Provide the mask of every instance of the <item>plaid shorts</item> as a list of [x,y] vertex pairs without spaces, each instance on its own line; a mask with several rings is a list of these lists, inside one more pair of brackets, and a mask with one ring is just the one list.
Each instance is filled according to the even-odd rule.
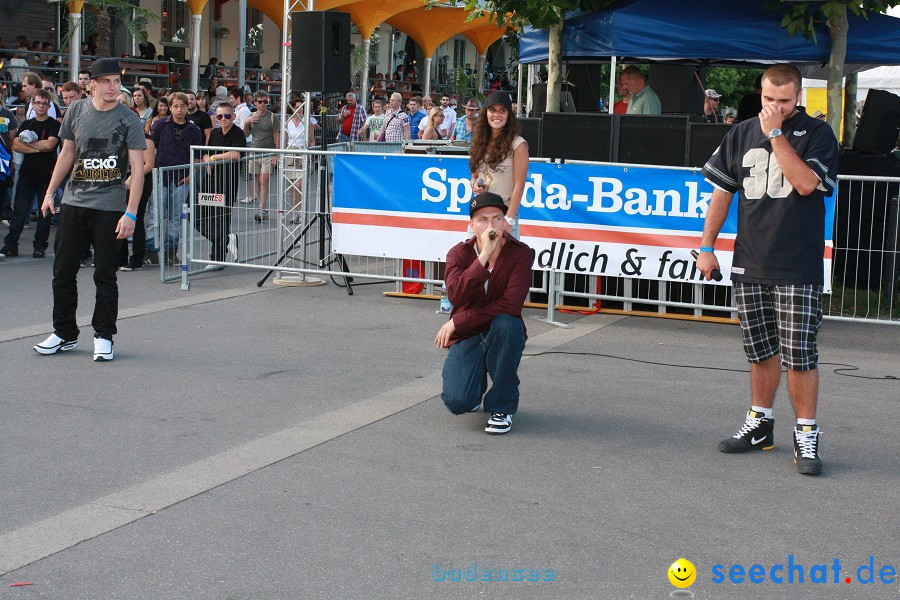
[[745,352],[750,363],[757,363],[781,353],[781,364],[787,369],[803,371],[815,369],[818,361],[817,334],[823,318],[822,297],[822,287],[815,285],[774,285],[733,282],[734,299],[739,313]]
[[266,157],[264,158],[251,158],[248,162],[248,172],[251,174],[267,174],[273,172],[274,170],[271,157]]

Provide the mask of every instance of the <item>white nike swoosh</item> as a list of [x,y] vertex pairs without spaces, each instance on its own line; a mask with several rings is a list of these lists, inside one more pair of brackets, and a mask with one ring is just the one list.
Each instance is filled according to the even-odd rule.
[[752,445],[756,445],[762,442],[766,439],[765,435],[763,438],[756,439],[755,437],[751,438],[751,443]]

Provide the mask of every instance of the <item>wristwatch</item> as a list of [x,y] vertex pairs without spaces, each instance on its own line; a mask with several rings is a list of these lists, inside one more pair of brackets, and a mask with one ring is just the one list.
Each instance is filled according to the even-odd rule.
[[505,216],[505,219],[509,225],[514,226],[518,223],[518,217],[513,217]]
[[770,139],[778,137],[783,135],[783,134],[782,130],[778,128],[775,128],[771,130],[767,136],[767,139]]

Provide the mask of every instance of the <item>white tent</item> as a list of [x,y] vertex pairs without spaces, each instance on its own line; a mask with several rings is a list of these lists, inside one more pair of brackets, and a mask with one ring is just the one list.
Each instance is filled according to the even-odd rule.
[[[865,99],[870,89],[881,89],[895,94],[900,95],[900,66],[883,66],[859,72],[858,77],[858,89],[857,100],[861,101]],[[804,98],[804,103],[806,103],[806,98],[807,90],[811,88],[825,88],[827,84],[827,80],[815,79],[809,79],[803,78]]]

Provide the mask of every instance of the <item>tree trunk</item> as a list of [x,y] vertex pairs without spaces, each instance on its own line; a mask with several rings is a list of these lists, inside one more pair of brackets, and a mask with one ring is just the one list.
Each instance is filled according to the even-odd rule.
[[558,24],[551,25],[549,29],[548,52],[548,76],[546,100],[546,112],[559,112],[560,104],[560,96],[562,80],[561,73],[561,53],[563,25],[561,19]]
[[827,119],[836,137],[840,139],[840,127],[842,112],[841,108],[842,96],[842,84],[847,45],[847,36],[849,25],[847,15],[846,5],[841,3],[834,3],[833,13],[828,20],[828,25],[831,41],[831,54],[828,66],[827,101]]
[[843,135],[842,139],[844,146],[850,146],[855,138],[857,122],[856,117],[856,109],[858,85],[858,74],[854,73],[846,76],[844,95],[843,124]]
[[111,22],[111,17],[106,7],[98,7],[98,11],[95,23],[95,32],[97,36],[96,41],[96,55],[100,57],[111,57],[111,40],[112,35]]

